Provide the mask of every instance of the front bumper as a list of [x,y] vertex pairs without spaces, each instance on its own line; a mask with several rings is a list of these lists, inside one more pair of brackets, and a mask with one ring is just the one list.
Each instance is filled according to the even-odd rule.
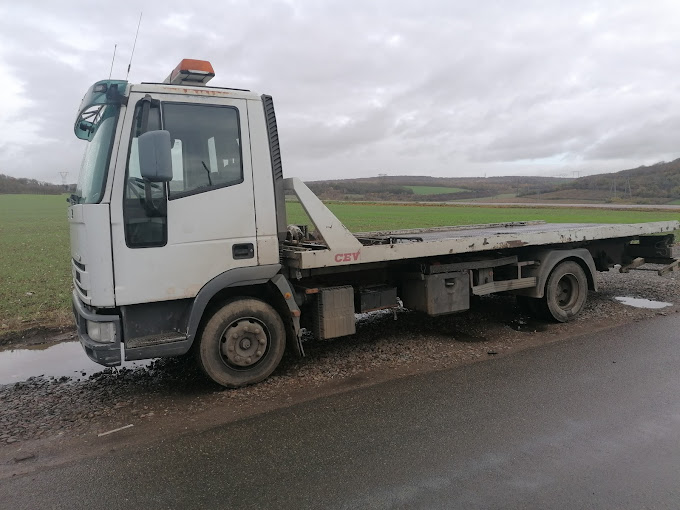
[[[116,366],[120,365],[122,360],[121,349],[121,328],[120,317],[116,315],[100,315],[95,313],[80,300],[74,289],[72,297],[72,306],[78,333],[79,340],[89,358],[99,364],[106,366]],[[115,337],[113,342],[97,342],[90,337],[87,332],[87,321],[113,323],[115,330]]]

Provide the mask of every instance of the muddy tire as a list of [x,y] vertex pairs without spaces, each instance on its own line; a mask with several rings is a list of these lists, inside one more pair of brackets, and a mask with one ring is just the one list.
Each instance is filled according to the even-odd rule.
[[229,388],[234,388],[256,383],[265,379],[275,370],[282,358],[285,348],[286,338],[284,325],[282,319],[272,307],[263,301],[252,298],[240,298],[228,302],[209,319],[202,333],[197,351],[198,364],[206,375],[219,385]]
[[571,261],[565,261],[557,265],[551,273],[546,283],[545,292],[541,305],[547,317],[559,322],[567,322],[576,316],[583,308],[587,300],[588,284],[585,272],[578,263]]

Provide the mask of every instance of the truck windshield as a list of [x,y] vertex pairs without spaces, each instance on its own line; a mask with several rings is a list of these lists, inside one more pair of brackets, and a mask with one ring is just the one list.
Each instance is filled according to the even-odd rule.
[[78,138],[89,141],[82,162],[76,192],[71,198],[71,203],[97,203],[101,201],[103,195],[114,136],[116,124],[121,107],[124,103],[127,89],[127,82],[118,80],[104,80],[96,83],[89,88],[82,100],[74,127],[75,134]]
[[105,185],[109,160],[114,136],[117,117],[120,108],[115,105],[96,106],[96,111],[89,112],[91,125],[88,126],[91,134],[82,162],[74,200],[78,203],[97,203],[101,201]]

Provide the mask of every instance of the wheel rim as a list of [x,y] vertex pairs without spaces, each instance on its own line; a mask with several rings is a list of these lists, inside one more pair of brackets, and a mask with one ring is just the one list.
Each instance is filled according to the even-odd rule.
[[561,309],[568,310],[574,307],[578,299],[579,293],[579,288],[578,281],[575,275],[571,274],[565,274],[560,279],[557,284],[556,302]]
[[255,318],[250,317],[236,320],[225,329],[220,338],[220,352],[223,362],[230,367],[243,370],[251,368],[259,363],[266,356],[270,343],[270,334],[265,324]]

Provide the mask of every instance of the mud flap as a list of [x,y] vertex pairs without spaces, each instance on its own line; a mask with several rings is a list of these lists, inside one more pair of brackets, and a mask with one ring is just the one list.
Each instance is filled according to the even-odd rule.
[[280,292],[289,309],[294,335],[288,335],[287,342],[289,349],[300,358],[305,357],[304,349],[302,343],[302,330],[300,326],[300,310],[294,298],[295,294],[287,279],[282,274],[276,274],[271,280]]

